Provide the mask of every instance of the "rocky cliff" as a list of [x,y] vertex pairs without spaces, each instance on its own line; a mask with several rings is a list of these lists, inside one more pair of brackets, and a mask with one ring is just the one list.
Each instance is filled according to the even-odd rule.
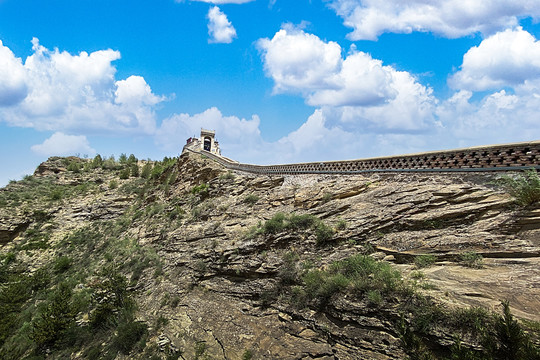
[[152,163],[123,158],[121,162],[100,159],[52,158],[38,167],[35,174],[0,190],[0,301],[0,354],[1,358],[185,359],[539,359],[540,306],[540,204],[521,205],[494,183],[496,175],[431,174],[259,176],[229,172],[213,161],[196,154],[185,154],[181,158]]

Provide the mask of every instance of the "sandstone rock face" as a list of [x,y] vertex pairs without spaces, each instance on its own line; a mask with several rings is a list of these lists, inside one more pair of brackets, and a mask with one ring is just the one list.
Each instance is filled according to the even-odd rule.
[[[265,303],[265,295],[279,284],[288,254],[295,253],[297,268],[309,263],[315,268],[326,269],[334,262],[370,249],[373,257],[389,263],[407,278],[415,268],[414,260],[422,255],[432,255],[435,263],[420,271],[431,286],[418,290],[447,307],[481,306],[495,311],[503,298],[509,300],[515,316],[540,322],[540,206],[517,207],[510,196],[491,185],[494,175],[412,174],[331,176],[327,175],[263,176],[228,172],[213,161],[193,154],[184,154],[175,166],[176,177],[139,197],[106,188],[108,177],[103,175],[100,190],[53,206],[48,210],[55,225],[53,239],[95,221],[115,220],[138,206],[141,214],[133,217],[125,236],[136,239],[139,245],[154,249],[163,265],[163,275],[157,282],[150,271],[145,271],[135,286],[140,318],[152,324],[160,316],[169,320],[151,340],[161,347],[182,349],[181,359],[199,358],[202,343],[205,356],[218,359],[284,359],[406,359],[401,339],[392,322],[400,316],[395,308],[377,308],[352,296],[337,296],[321,308],[307,307],[299,308],[278,299]],[[314,215],[334,230],[331,240],[321,246],[315,233],[307,231],[253,235],[253,230],[278,213]],[[8,250],[28,220],[14,220],[4,217],[0,229],[0,242]],[[65,171],[47,163],[39,166],[36,174],[66,179]],[[451,341],[451,334],[434,334],[433,342],[446,347]],[[481,255],[484,263],[467,266],[463,254]],[[206,183],[207,189],[199,192],[193,188]],[[157,180],[163,184],[167,174]]]
[[0,225],[0,245],[6,244],[11,241],[15,238],[25,229],[28,224],[24,219],[16,219],[8,217],[2,217]]

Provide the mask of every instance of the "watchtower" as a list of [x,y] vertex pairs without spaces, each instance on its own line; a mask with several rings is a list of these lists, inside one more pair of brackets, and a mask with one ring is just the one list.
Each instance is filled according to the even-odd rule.
[[212,151],[216,148],[215,134],[215,131],[203,129],[201,129],[200,140],[202,144],[202,149],[209,152],[213,153],[216,151]]
[[215,138],[215,131],[203,129],[201,128],[200,139],[194,138],[188,138],[185,146],[183,152],[186,148],[197,152],[202,150],[207,151],[213,154],[221,156],[221,152],[218,141]]

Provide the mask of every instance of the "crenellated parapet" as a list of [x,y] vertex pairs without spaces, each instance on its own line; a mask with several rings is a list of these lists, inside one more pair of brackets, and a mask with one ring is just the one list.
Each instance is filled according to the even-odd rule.
[[278,175],[293,174],[352,174],[368,172],[463,172],[486,171],[511,171],[534,168],[540,168],[540,141],[473,147],[452,150],[428,152],[404,155],[341,161],[315,162],[265,166],[237,163],[230,160],[203,150],[189,150],[202,153],[217,161],[229,169],[267,175],[274,174]]

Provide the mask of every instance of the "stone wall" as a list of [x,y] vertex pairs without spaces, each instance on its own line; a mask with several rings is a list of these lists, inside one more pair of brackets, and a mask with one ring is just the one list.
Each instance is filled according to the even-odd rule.
[[410,171],[419,172],[426,171],[448,172],[485,171],[500,171],[517,170],[531,168],[540,168],[540,141],[476,147],[444,151],[439,151],[405,155],[342,161],[319,162],[264,166],[236,163],[222,157],[203,151],[197,151],[217,161],[229,169],[260,174],[351,174],[367,172],[406,172]]

